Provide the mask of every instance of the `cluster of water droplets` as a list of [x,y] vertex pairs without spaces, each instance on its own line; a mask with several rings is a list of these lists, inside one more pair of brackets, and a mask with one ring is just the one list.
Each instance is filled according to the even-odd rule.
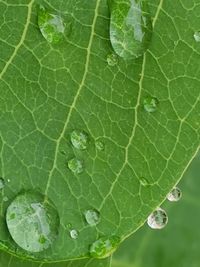
[[[157,208],[155,211],[150,214],[147,220],[147,224],[148,224],[150,228],[155,229],[162,229],[167,225],[168,221],[168,217],[166,211],[160,208]],[[178,187],[174,187],[167,195],[166,199],[172,202],[176,202],[180,200],[182,196],[182,192],[181,191]]]

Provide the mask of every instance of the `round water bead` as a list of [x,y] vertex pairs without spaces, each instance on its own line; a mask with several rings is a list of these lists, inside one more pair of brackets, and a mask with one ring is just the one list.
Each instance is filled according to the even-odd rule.
[[73,132],[72,130],[71,137],[70,135],[72,145],[77,149],[84,150],[86,149],[89,143],[89,138],[88,134],[84,131],[80,130],[74,130]]
[[85,219],[88,224],[92,226],[97,225],[100,221],[100,214],[97,210],[93,209],[92,209],[85,211],[85,214],[84,212]]
[[90,256],[94,258],[105,258],[111,255],[117,248],[120,242],[120,238],[116,236],[112,236],[108,237],[103,237],[95,241],[90,247]]
[[159,208],[154,211],[154,212],[149,215],[147,222],[150,228],[155,229],[161,229],[165,227],[167,225],[168,221],[168,217],[166,213],[163,209]]
[[73,239],[77,239],[79,234],[77,230],[76,229],[72,229],[71,231],[70,229],[70,237]]
[[157,98],[153,97],[146,97],[144,100],[143,104],[145,111],[149,112],[150,113],[155,112],[157,110],[159,102]]
[[68,167],[73,173],[78,174],[82,173],[83,171],[83,165],[82,161],[76,158],[74,158],[68,161]]
[[118,61],[118,56],[114,53],[107,55],[107,62],[109,66],[113,66],[117,65]]
[[182,198],[182,193],[180,189],[178,187],[174,187],[176,188],[173,188],[171,192],[167,195],[167,199],[172,202],[176,202],[176,201],[180,200],[181,196]]
[[27,191],[22,194],[18,195],[11,203],[8,208],[6,214],[6,220],[8,229],[14,241],[23,249],[30,252],[40,252],[49,248],[53,243],[57,237],[58,233],[59,223],[59,217],[57,211],[52,202],[48,198],[44,202],[45,197],[39,193]]

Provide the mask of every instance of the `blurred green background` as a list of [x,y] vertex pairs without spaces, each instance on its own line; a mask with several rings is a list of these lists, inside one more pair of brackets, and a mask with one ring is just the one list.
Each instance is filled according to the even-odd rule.
[[[117,252],[113,255],[111,267],[200,267],[200,152],[194,159],[178,186],[181,188],[183,194],[182,199],[178,202],[173,202],[165,201],[162,206],[168,214],[169,220],[168,224],[163,230],[154,230],[148,227],[146,224],[142,227],[132,236],[122,243]],[[0,267],[109,267],[109,260],[98,261],[92,260],[76,261],[69,263],[41,264],[23,261],[13,257],[3,252],[0,252]]]

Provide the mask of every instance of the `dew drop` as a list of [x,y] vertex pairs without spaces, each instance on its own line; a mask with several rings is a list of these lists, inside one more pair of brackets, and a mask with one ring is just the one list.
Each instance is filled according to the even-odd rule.
[[38,193],[28,191],[24,193],[17,196],[12,202],[9,206],[6,213],[6,220],[9,231],[14,241],[23,249],[30,252],[40,252],[50,247],[53,243],[57,237],[58,233],[59,223],[59,219],[58,214],[53,204],[49,199],[44,202],[44,196]]
[[155,112],[157,110],[159,102],[157,98],[153,97],[146,97],[144,100],[143,104],[144,106],[145,111],[149,112],[150,113]]
[[3,178],[1,176],[0,179],[0,190],[4,188],[5,184],[5,182]]
[[94,258],[105,258],[111,255],[117,248],[120,242],[120,238],[116,236],[113,236],[109,237],[102,237],[94,242],[90,247],[90,256]]
[[173,188],[171,192],[167,195],[167,199],[172,202],[175,202],[180,200],[182,196],[182,194],[181,190],[177,187]]
[[154,212],[149,215],[147,222],[150,228],[155,229],[161,229],[165,227],[167,225],[168,221],[168,217],[166,213],[163,209],[159,208],[154,211]]
[[118,61],[118,56],[114,53],[107,55],[107,62],[109,66],[113,66],[117,65]]
[[149,185],[149,181],[145,178],[144,177],[140,177],[140,182],[142,186],[148,186]]
[[84,131],[80,130],[74,130],[73,132],[72,130],[71,137],[71,142],[73,146],[77,149],[84,150],[86,149],[89,143],[89,138],[88,134]]
[[44,38],[50,43],[54,44],[58,43],[63,40],[64,36],[65,28],[66,26],[62,17],[58,15],[51,13],[42,6],[39,7],[38,18],[38,25],[41,32]]
[[83,171],[83,165],[82,161],[76,158],[74,158],[68,161],[68,167],[73,173],[78,174],[82,173]]
[[110,22],[110,40],[115,53],[126,60],[136,58],[144,54],[148,47],[152,36],[152,23],[148,5],[148,1],[144,0],[130,0],[126,1],[116,0],[110,0],[110,11],[111,15]]
[[105,149],[105,145],[102,141],[98,140],[95,142],[95,148],[96,146],[97,150],[102,151]]
[[84,212],[85,219],[88,224],[92,226],[97,225],[100,221],[100,214],[97,210],[93,209],[92,209],[85,211],[85,214]]
[[200,31],[196,31],[194,34],[194,38],[196,42],[200,42]]
[[8,201],[8,197],[6,195],[4,198],[3,196],[3,201],[6,202]]
[[76,229],[72,229],[71,231],[70,229],[70,237],[73,239],[77,239],[79,235],[78,231]]

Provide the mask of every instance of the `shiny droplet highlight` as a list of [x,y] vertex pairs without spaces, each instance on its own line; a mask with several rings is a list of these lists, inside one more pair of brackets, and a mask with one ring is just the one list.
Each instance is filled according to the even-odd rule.
[[76,229],[72,229],[71,231],[70,229],[70,237],[73,239],[77,239],[79,235],[78,231]]
[[148,1],[144,0],[128,0],[124,1],[120,0],[110,0],[109,3],[111,17],[110,20],[110,40],[115,53],[126,60],[136,58],[143,55],[149,46],[151,40],[152,34],[152,23],[148,5]]
[[56,209],[51,201],[42,195],[38,193],[28,191],[24,193],[19,195],[12,201],[7,210],[6,215],[6,220],[8,229],[14,241],[23,249],[30,252],[40,252],[49,248],[53,243],[57,237],[58,233],[59,223],[59,217]]
[[86,211],[85,210],[84,214],[86,222],[91,226],[93,226],[97,225],[100,221],[100,214],[97,210],[93,209],[90,209]]
[[116,236],[111,236],[109,237],[103,237],[95,241],[90,247],[90,256],[94,258],[105,258],[109,256],[116,250],[119,245],[120,241],[120,238]]
[[66,26],[62,17],[56,14],[54,14],[50,12],[42,6],[39,7],[38,16],[38,25],[41,32],[43,36],[49,43],[56,44],[63,40],[64,39],[64,35],[65,29]]
[[68,167],[73,173],[78,174],[82,173],[83,171],[83,162],[80,160],[76,158],[74,158],[68,161]]
[[157,110],[159,102],[157,98],[153,97],[146,97],[143,102],[144,110],[150,113],[155,112]]
[[107,62],[109,66],[113,66],[117,65],[118,61],[118,56],[114,53],[107,55]]
[[167,199],[172,202],[176,202],[180,200],[182,196],[182,194],[181,190],[177,187],[173,188],[171,192],[167,195]]
[[155,229],[161,229],[165,227],[167,225],[168,221],[168,217],[166,213],[163,209],[160,208],[156,209],[153,213],[152,212],[148,218],[147,222],[150,228]]
[[194,38],[196,42],[200,42],[200,31],[196,31],[193,36],[194,36]]
[[88,134],[84,131],[80,130],[75,130],[73,131],[72,132],[70,138],[71,138],[71,142],[74,147],[75,148],[81,150],[85,150],[88,146],[89,142],[89,138]]

